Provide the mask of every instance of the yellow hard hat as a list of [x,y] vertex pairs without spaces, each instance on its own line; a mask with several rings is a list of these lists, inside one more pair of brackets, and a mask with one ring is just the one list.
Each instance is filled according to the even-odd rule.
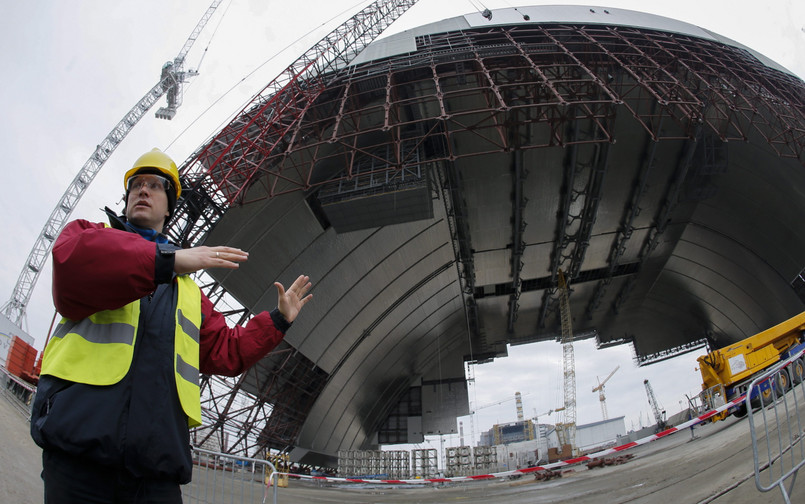
[[167,176],[171,180],[176,191],[177,200],[182,190],[179,178],[179,174],[176,163],[166,154],[157,148],[155,148],[150,151],[140,156],[135,162],[132,168],[125,173],[124,180],[124,189],[128,188],[128,179],[142,169],[153,168]]

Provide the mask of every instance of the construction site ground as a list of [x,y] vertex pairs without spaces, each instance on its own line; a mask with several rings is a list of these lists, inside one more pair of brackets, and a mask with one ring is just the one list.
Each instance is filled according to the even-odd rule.
[[[325,483],[307,480],[290,480],[288,488],[278,488],[279,503],[441,503],[448,502],[477,503],[502,502],[514,504],[525,503],[646,503],[671,502],[675,504],[694,503],[737,504],[780,503],[784,499],[778,489],[762,494],[755,486],[751,440],[747,418],[738,420],[731,417],[725,421],[695,427],[693,439],[690,430],[682,431],[668,437],[628,450],[634,457],[622,464],[590,469],[583,465],[565,468],[562,477],[540,482],[530,475],[514,479],[501,479],[473,482],[415,486],[399,486]],[[6,395],[0,393],[0,501],[16,504],[41,503],[43,499],[43,486],[41,478],[41,451],[31,440],[25,413],[14,405]],[[792,492],[792,502],[801,502],[805,495],[805,482],[799,482]],[[271,502],[271,491],[266,502]]]

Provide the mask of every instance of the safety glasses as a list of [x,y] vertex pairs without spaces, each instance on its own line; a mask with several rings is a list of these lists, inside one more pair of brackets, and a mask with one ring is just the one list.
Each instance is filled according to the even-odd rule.
[[171,182],[168,179],[158,175],[150,174],[145,174],[141,175],[136,175],[129,178],[127,186],[128,191],[135,191],[139,190],[143,187],[145,187],[150,191],[156,191],[161,189],[167,192],[172,186]]

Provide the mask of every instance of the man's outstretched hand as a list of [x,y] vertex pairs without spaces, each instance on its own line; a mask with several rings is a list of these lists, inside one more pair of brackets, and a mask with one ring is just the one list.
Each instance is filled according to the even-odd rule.
[[307,292],[312,288],[312,284],[309,280],[309,276],[304,275],[300,275],[286,291],[281,283],[275,281],[274,285],[277,287],[278,297],[278,309],[283,316],[289,323],[295,320],[304,305],[312,299],[312,295]]
[[[179,250],[175,251],[174,271],[178,274],[185,274],[209,268],[218,268],[237,269],[239,264],[248,260],[249,254],[241,249],[223,246],[201,246]],[[278,282],[274,283],[278,292],[278,310],[289,323],[294,321],[304,305],[312,299],[312,295],[307,292],[313,287],[308,275],[300,275],[286,291],[283,285]]]
[[216,246],[212,247],[204,246],[190,248],[177,250],[175,253],[174,270],[178,275],[190,273],[209,268],[219,268],[236,269],[239,267],[238,263],[245,262],[248,258],[249,253],[240,249],[226,246]]

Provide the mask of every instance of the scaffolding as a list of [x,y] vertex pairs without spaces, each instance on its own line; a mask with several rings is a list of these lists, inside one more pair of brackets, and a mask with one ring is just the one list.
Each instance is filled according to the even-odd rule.
[[338,474],[343,477],[353,477],[370,478],[374,477],[386,479],[409,479],[411,471],[410,455],[408,451],[400,450],[390,451],[368,450],[343,450],[338,452]]
[[465,476],[473,474],[474,468],[474,462],[472,454],[472,450],[470,446],[460,446],[458,447],[450,447],[446,448],[446,474],[448,477],[459,476]]
[[412,450],[412,462],[413,476],[416,478],[433,478],[437,476],[438,470],[438,460],[437,449],[418,449]]
[[497,449],[493,446],[477,446],[473,448],[473,461],[476,474],[488,473],[492,469],[497,467]]
[[384,465],[385,471],[390,479],[406,479],[410,478],[410,453],[406,450],[394,450],[392,451],[384,451]]

